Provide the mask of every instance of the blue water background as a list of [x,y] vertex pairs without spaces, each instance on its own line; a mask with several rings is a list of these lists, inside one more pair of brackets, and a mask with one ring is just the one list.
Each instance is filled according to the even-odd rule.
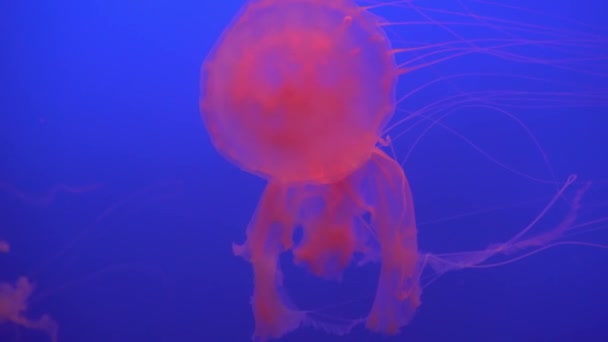
[[[263,181],[228,164],[213,148],[200,119],[198,107],[200,64],[242,1],[57,1],[7,1],[0,3],[0,59],[0,237],[12,242],[12,254],[0,256],[0,280],[11,281],[24,274],[38,284],[30,310],[32,317],[48,312],[60,325],[60,342],[248,341],[254,328],[249,299],[252,292],[251,265],[232,255],[231,243],[244,241],[244,231],[263,188]],[[420,311],[400,336],[383,339],[358,328],[343,339],[305,328],[286,337],[286,341],[608,341],[608,251],[581,247],[556,248],[503,267],[449,273],[424,290]],[[421,222],[503,205],[502,210],[420,227],[421,249],[438,252],[474,249],[505,240],[533,218],[556,188],[531,182],[497,167],[451,134],[436,128],[423,139],[405,164]],[[514,111],[543,143],[559,180],[574,172],[582,179],[597,180],[608,176],[608,112],[600,106],[582,109],[542,109]],[[482,111],[452,116],[447,122],[499,159],[522,171],[547,178],[540,154],[516,125],[497,114],[484,116]],[[354,319],[353,311],[369,304],[377,275],[377,268],[349,269],[343,285],[316,281],[303,270],[287,266],[286,283],[296,302],[307,308],[336,305],[336,312]],[[545,1],[533,5],[602,26],[606,7],[603,1]],[[77,194],[60,193],[47,200],[42,197],[60,183],[76,187],[98,186]],[[585,203],[606,203],[606,188],[599,185],[590,192]],[[12,327],[0,325],[0,341],[13,341],[17,338]],[[21,341],[45,341],[46,336],[21,330]],[[608,234],[599,231],[589,237],[590,241],[607,242]],[[549,227],[560,219],[560,206],[542,227]],[[601,217],[606,205],[590,212],[588,217]],[[399,28],[405,37],[423,33]],[[606,79],[588,79],[604,88]],[[456,79],[449,87],[467,87]],[[407,136],[396,148],[407,149]],[[21,199],[17,193],[27,193],[31,200]],[[536,66],[520,66],[533,73]],[[538,199],[523,206],[507,206]],[[422,98],[410,107],[425,105]],[[442,97],[439,88],[431,97]]]

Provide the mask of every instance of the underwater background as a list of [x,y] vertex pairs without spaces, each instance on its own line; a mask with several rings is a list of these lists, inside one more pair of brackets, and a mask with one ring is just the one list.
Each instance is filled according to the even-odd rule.
[[[24,274],[37,284],[27,315],[35,318],[46,312],[60,324],[60,342],[250,341],[254,326],[249,302],[253,284],[250,264],[232,254],[231,243],[244,241],[246,227],[264,187],[264,181],[231,165],[214,150],[202,123],[198,107],[200,64],[244,1],[215,1],[85,1],[59,0],[55,1],[3,1],[0,6],[0,238],[11,242],[11,253],[0,256],[0,281],[12,282]],[[338,337],[305,327],[283,338],[290,341],[608,341],[608,250],[577,246],[556,247],[504,266],[447,273],[424,289],[421,306],[411,324],[397,337],[380,337],[357,327],[348,336]],[[422,251],[447,252],[478,249],[507,239],[531,221],[556,191],[556,186],[532,181],[498,166],[450,132],[438,128],[430,130],[409,154],[404,167],[412,188],[418,218],[420,247]],[[523,108],[511,110],[541,143],[560,182],[572,173],[594,182],[583,203],[589,219],[608,216],[608,109],[605,101],[582,108]],[[550,176],[543,158],[529,138],[513,120],[481,108],[453,114],[444,122],[510,167],[541,178]],[[331,313],[354,320],[364,313],[374,295],[378,266],[350,267],[341,284],[317,280],[285,258],[285,282],[295,303],[308,310],[332,305]],[[604,25],[608,6],[603,0],[538,1],[532,5],[553,14],[590,23],[583,31]],[[48,341],[48,336],[5,324],[0,326],[0,341]],[[449,90],[440,89],[402,105],[417,108]],[[565,209],[558,206],[539,227],[549,228],[563,218]],[[403,37],[425,41],[426,31],[397,26]],[[608,243],[608,231],[600,229],[579,238],[599,243]],[[427,74],[401,77],[406,86],[427,81],[440,67]],[[402,159],[412,141],[408,131],[394,146]],[[456,69],[484,62],[473,56],[449,64]],[[590,86],[606,89],[606,77],[582,77]],[[454,80],[450,86],[466,88],[471,80]],[[536,73],[537,65],[519,65],[520,71]],[[491,89],[501,79],[479,80]],[[597,55],[608,56],[608,46],[597,46]],[[503,7],[495,6],[492,15],[500,18]],[[571,77],[554,70],[554,79]],[[393,20],[405,8],[391,10]],[[463,1],[474,7],[475,1]]]

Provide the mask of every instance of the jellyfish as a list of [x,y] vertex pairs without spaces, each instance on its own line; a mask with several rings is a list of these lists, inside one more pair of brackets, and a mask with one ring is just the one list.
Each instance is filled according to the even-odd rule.
[[[281,273],[277,266],[280,253],[293,249],[295,262],[307,266],[317,277],[338,278],[357,253],[364,260],[383,260],[376,298],[366,324],[372,330],[393,333],[408,322],[419,303],[419,287],[416,273],[417,259],[416,229],[409,185],[401,166],[376,147],[381,130],[395,109],[395,82],[399,74],[388,40],[372,16],[350,2],[290,1],[260,1],[250,3],[204,64],[202,109],[204,120],[218,150],[243,169],[263,177],[269,181],[247,230],[247,242],[234,246],[234,252],[253,263],[255,287],[252,302],[256,325],[255,336],[261,339],[277,338],[294,329],[305,320],[302,313],[292,309],[281,293]],[[291,242],[295,227],[303,228],[302,240],[297,246]],[[359,219],[366,214],[370,215],[370,231]],[[320,208],[314,208],[317,201],[323,202]]]
[[[436,274],[479,265],[497,254],[510,254],[530,248],[546,247],[571,228],[578,202],[573,200],[572,213],[556,228],[544,234],[528,236],[536,220],[509,241],[479,251],[448,255],[423,253],[418,250],[416,222],[412,191],[401,164],[382,147],[392,144],[384,135],[398,105],[406,97],[396,97],[397,80],[410,69],[396,62],[395,56],[406,50],[394,49],[383,25],[387,22],[367,8],[350,0],[253,0],[247,2],[220,38],[202,65],[200,108],[203,121],[215,148],[228,160],[241,169],[265,179],[266,187],[246,231],[246,242],[233,245],[233,252],[252,264],[254,287],[251,303],[255,321],[254,340],[277,339],[307,323],[337,334],[347,334],[356,324],[364,324],[368,330],[393,336],[409,323],[421,302],[421,274],[425,268],[431,268]],[[307,311],[297,308],[286,294],[279,262],[280,255],[292,251],[294,263],[306,268],[317,277],[338,281],[350,264],[380,263],[380,273],[374,299],[367,317],[342,325],[335,325],[315,319]],[[572,175],[547,206],[547,211],[577,178]],[[295,231],[301,232],[301,238],[294,239]]]
[[[28,329],[39,330],[47,334],[52,342],[56,342],[58,337],[58,327],[56,322],[48,315],[43,315],[37,319],[28,318],[26,314],[28,309],[28,301],[34,289],[33,283],[27,277],[19,277],[14,283],[6,282],[0,282],[0,325],[10,323]],[[8,253],[10,249],[9,243],[0,239],[0,252],[4,253]]]

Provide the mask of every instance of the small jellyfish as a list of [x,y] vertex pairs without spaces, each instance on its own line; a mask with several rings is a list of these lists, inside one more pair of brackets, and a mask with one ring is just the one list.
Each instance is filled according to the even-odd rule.
[[[28,329],[41,331],[47,334],[52,342],[58,342],[58,325],[49,315],[43,315],[37,319],[28,318],[26,315],[28,308],[28,301],[34,289],[33,283],[27,277],[19,277],[14,283],[4,282],[0,282],[0,325],[10,323]],[[8,253],[10,245],[5,241],[0,241],[0,251]]]

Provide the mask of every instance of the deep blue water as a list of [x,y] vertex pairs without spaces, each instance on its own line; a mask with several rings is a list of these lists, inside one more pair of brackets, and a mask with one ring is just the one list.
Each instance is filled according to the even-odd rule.
[[[244,241],[244,232],[265,182],[230,165],[214,150],[201,121],[198,106],[200,64],[243,1],[16,1],[0,3],[0,47],[0,238],[11,242],[12,253],[0,256],[0,280],[12,282],[23,274],[38,284],[28,315],[50,314],[60,325],[59,341],[91,342],[168,341],[249,341],[254,325],[249,303],[252,287],[251,265],[232,255],[231,243]],[[551,249],[503,267],[449,272],[424,290],[421,307],[410,325],[398,337],[382,338],[358,328],[342,339],[306,328],[286,336],[285,341],[608,341],[608,249],[568,246]],[[554,193],[557,187],[531,181],[497,166],[447,130],[435,127],[420,141],[405,163],[420,223],[491,208],[501,209],[418,227],[421,250],[433,252],[469,250],[506,240],[533,218]],[[508,109],[527,126],[541,143],[560,182],[570,173],[595,182],[584,201],[582,221],[608,216],[608,151],[608,100],[596,100],[581,108],[537,108],[528,103]],[[606,93],[608,48],[599,43],[588,52],[599,58],[583,63],[584,70],[597,70],[595,75],[475,55],[403,76],[398,90],[402,94],[444,73],[501,71],[547,77],[553,81],[548,85],[495,77],[457,78],[401,103],[401,110],[414,110],[457,91],[510,88],[561,90],[561,83],[573,81],[586,89]],[[546,179],[551,176],[537,149],[514,121],[486,108],[464,108],[443,121],[497,159],[522,172]],[[374,292],[377,268],[349,269],[342,285],[313,280],[303,269],[286,266],[286,283],[296,302],[307,308],[335,305],[340,315],[355,318],[351,308],[365,308]],[[465,0],[448,4],[445,9],[484,11],[485,15],[606,36],[608,29],[600,29],[606,8],[601,0],[578,1],[564,0],[533,4],[548,17],[498,6],[478,7],[479,3]],[[427,26],[396,26],[391,30],[405,41],[430,42],[444,37]],[[46,341],[46,336],[7,325],[0,326],[0,341]],[[419,126],[395,142],[398,157],[403,158],[421,131]],[[542,56],[544,50],[522,49],[519,54],[541,58],[573,56],[572,51],[550,49],[555,56]],[[501,35],[481,25],[459,28],[467,36]],[[539,227],[549,230],[566,212],[559,205]],[[608,233],[600,230],[576,238],[608,244]],[[381,9],[392,20],[409,17],[405,8]],[[553,19],[552,15],[572,18],[586,25]],[[81,190],[67,193],[61,184]],[[356,305],[336,304],[353,299]]]

